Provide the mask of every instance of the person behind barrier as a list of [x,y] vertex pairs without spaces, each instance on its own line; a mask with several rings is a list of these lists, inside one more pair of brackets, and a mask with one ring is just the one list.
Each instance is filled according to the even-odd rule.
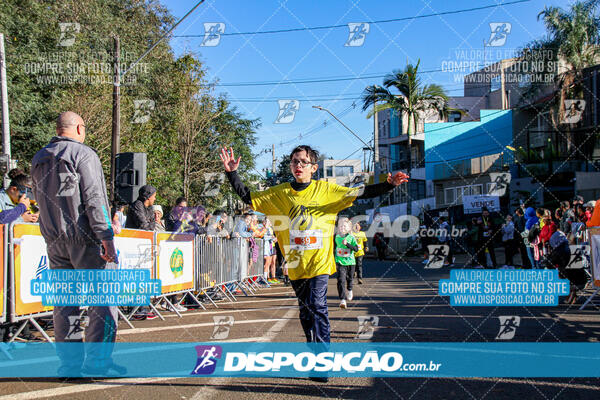
[[[40,231],[45,240],[50,269],[105,269],[108,262],[118,262],[113,239],[114,235],[109,214],[110,209],[101,162],[95,151],[84,144],[86,129],[83,119],[74,112],[67,111],[60,114],[56,123],[56,134],[45,147],[36,153],[32,161],[33,192],[39,204],[40,214]],[[98,376],[106,374],[110,368],[124,375],[127,370],[114,364],[111,357],[117,329],[117,307],[93,306],[88,308],[89,323],[85,330],[85,355],[82,347],[66,344],[70,330],[80,317],[80,308],[76,306],[56,306],[53,311],[54,333],[61,365],[58,371],[59,376],[78,376],[82,373]],[[76,343],[82,340],[72,339]]]
[[187,199],[184,197],[178,197],[175,202],[175,204],[165,221],[165,227],[167,231],[177,231],[177,227],[176,229],[174,225],[181,221],[181,218],[183,214],[183,210],[188,206]]
[[10,170],[8,175],[11,180],[9,184],[8,188],[0,190],[0,224],[8,224],[12,222],[20,223],[25,222],[34,223],[38,221],[39,214],[35,212],[38,209],[33,209],[32,194],[31,186],[32,186],[31,178],[21,170],[17,169]]
[[165,226],[165,224],[162,218],[163,217],[163,213],[162,206],[154,204],[152,208],[154,215],[155,226],[154,229],[155,232],[162,232],[166,231]]
[[137,200],[130,205],[127,217],[126,227],[132,229],[137,229],[153,231],[155,228],[155,215],[152,207],[156,199],[156,188],[150,185],[144,185],[139,190],[139,194]]
[[312,342],[330,342],[330,328],[327,304],[327,285],[329,276],[335,272],[335,266],[332,244],[335,217],[342,210],[351,206],[356,199],[371,198],[385,194],[401,183],[408,181],[408,176],[400,171],[394,175],[388,174],[386,182],[364,187],[350,188],[327,182],[312,180],[312,176],[318,169],[318,153],[309,146],[303,145],[293,149],[290,155],[290,169],[295,180],[274,186],[264,191],[251,192],[242,182],[237,173],[241,158],[235,158],[233,149],[222,148],[220,156],[230,184],[245,203],[250,205],[254,210],[265,213],[269,217],[286,218],[287,224],[281,228],[278,223],[275,233],[288,266],[288,274],[300,305],[300,319],[307,341]]

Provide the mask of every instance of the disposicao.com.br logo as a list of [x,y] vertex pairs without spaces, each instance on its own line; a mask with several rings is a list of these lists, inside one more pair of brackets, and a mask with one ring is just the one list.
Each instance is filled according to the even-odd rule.
[[342,376],[355,375],[367,376],[382,374],[439,372],[442,364],[430,360],[419,363],[406,363],[401,353],[393,351],[372,350],[360,351],[303,351],[299,349],[295,352],[289,351],[227,351],[223,347],[223,352],[218,354],[219,366],[215,369],[217,363],[212,363],[215,359],[207,363],[211,365],[210,371],[198,372],[205,366],[204,360],[210,359],[206,353],[208,346],[202,349],[202,355],[197,347],[199,360],[191,375],[208,374],[231,376],[257,375],[262,376],[292,376],[322,374],[333,374]]

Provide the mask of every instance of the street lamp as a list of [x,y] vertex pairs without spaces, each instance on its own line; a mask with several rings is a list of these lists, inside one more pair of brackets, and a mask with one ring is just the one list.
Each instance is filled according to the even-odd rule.
[[319,106],[312,106],[312,107],[320,110],[325,111],[328,113],[336,120],[354,136],[361,141],[364,145],[368,147],[374,152],[374,148],[367,143],[354,132],[338,118],[329,110],[323,107]]

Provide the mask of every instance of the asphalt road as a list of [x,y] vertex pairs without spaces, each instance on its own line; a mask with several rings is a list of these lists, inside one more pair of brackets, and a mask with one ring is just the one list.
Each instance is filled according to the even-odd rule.
[[[595,304],[581,311],[571,306],[561,305],[554,307],[450,307],[447,297],[437,296],[437,281],[448,276],[448,269],[426,270],[420,262],[376,262],[368,259],[365,263],[365,284],[355,286],[354,299],[346,310],[339,309],[335,277],[330,278],[328,299],[332,329],[332,341],[357,341],[358,316],[378,315],[379,323],[370,341],[395,342],[495,342],[499,331],[499,315],[521,316],[521,322],[512,340],[522,342],[597,341],[600,336],[600,314]],[[299,378],[150,378],[98,379],[73,382],[62,382],[55,379],[0,379],[0,399],[148,399],[301,399],[322,398],[345,399],[515,399],[597,399],[600,395],[599,378],[508,379],[504,378],[432,379],[392,378],[333,378],[326,384]],[[117,341],[131,342],[194,342],[209,341],[213,332],[215,316],[233,318],[233,324],[225,341],[244,342],[301,342],[305,340],[298,319],[297,303],[290,287],[275,285],[251,297],[239,297],[236,303],[219,302],[218,309],[211,307],[206,311],[189,310],[182,319],[172,313],[165,313],[166,320],[134,321],[134,330],[121,323]]]

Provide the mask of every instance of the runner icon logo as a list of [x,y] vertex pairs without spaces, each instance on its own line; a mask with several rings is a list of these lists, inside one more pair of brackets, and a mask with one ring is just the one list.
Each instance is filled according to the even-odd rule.
[[564,100],[564,119],[560,122],[567,124],[572,124],[576,123],[580,121],[585,108],[586,103],[585,100],[575,100],[569,99],[571,100]]
[[57,195],[59,197],[69,197],[74,195],[75,191],[78,186],[79,180],[77,174],[72,173],[68,172],[64,173],[59,173],[60,185]]
[[500,197],[504,195],[510,184],[511,180],[511,174],[506,172],[502,173],[490,173],[490,177],[491,183],[488,195],[494,196],[498,196]]
[[73,315],[68,317],[69,321],[69,329],[65,337],[65,341],[79,341],[83,340],[83,336],[84,328],[88,323],[88,317],[84,317],[77,315]]
[[203,40],[200,46],[209,47],[214,47],[220,44],[221,35],[225,33],[225,24],[220,22],[216,23],[203,23],[205,32]]
[[58,46],[69,47],[73,45],[75,41],[75,34],[80,32],[80,23],[59,23],[60,35],[58,42]]
[[500,326],[498,334],[495,339],[498,340],[510,340],[514,338],[516,332],[516,328],[520,326],[520,316],[499,316]]
[[584,267],[585,260],[589,251],[589,246],[583,245],[570,245],[571,258],[569,262],[565,268],[568,269],[580,269]]
[[506,42],[508,34],[510,34],[512,26],[511,23],[505,22],[499,23],[489,23],[491,32],[489,40],[486,45],[492,47],[498,47],[503,46]]
[[429,258],[424,268],[427,269],[438,269],[442,267],[446,258],[449,253],[449,245],[428,245],[427,248],[428,248]]
[[294,121],[296,112],[299,110],[299,100],[291,100],[278,100],[279,110],[278,115],[274,123],[279,124],[286,124],[290,123]]
[[366,37],[370,30],[370,23],[348,23],[349,33],[348,39],[344,45],[346,47],[359,47],[363,45]]
[[225,180],[225,174],[221,173],[204,173],[204,183],[205,181],[204,187],[203,196],[208,197],[214,197],[218,195],[220,191],[221,186]]
[[211,336],[211,340],[221,340],[226,339],[229,335],[230,330],[234,323],[234,316],[213,316],[214,324],[213,332]]
[[363,339],[368,340],[372,338],[374,333],[375,328],[378,326],[379,318],[378,316],[357,316],[358,321],[359,325],[357,334],[355,338],[358,339]]
[[134,100],[134,113],[132,123],[139,124],[143,124],[149,121],[151,116],[151,112],[155,109],[155,101],[150,99],[140,99],[138,100]]
[[221,346],[209,346],[204,345],[200,346],[195,346],[196,351],[198,357],[196,366],[190,375],[208,375],[214,373],[217,364],[217,360],[221,358],[222,354],[222,350]]

